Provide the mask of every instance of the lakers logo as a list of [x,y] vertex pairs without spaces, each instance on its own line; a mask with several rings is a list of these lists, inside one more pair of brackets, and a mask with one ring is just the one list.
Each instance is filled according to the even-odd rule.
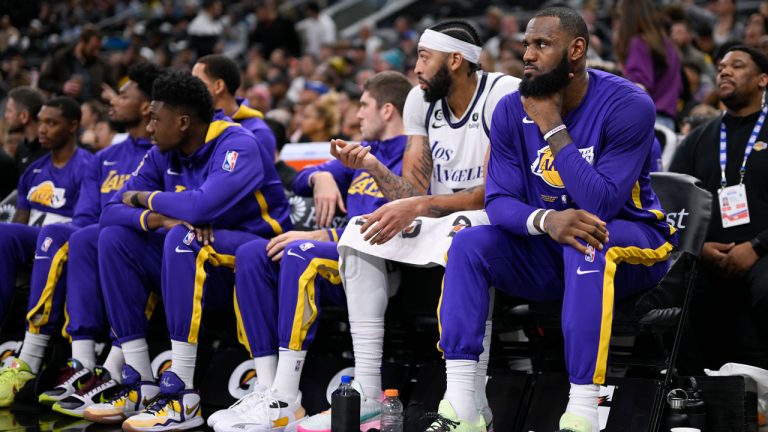
[[63,188],[57,188],[52,181],[46,181],[30,189],[27,195],[27,199],[31,202],[57,209],[62,207],[66,204],[65,189]]
[[[557,188],[564,188],[564,184],[559,174],[554,165],[554,156],[549,146],[546,146],[538,150],[536,159],[531,166],[532,173],[540,177],[550,186]],[[593,146],[579,150],[581,155],[589,164],[593,164],[594,154]]]
[[366,171],[357,177],[352,183],[348,190],[348,195],[366,195],[378,198],[382,198],[384,197],[374,179]]
[[122,175],[118,174],[116,170],[110,170],[107,177],[103,183],[100,191],[104,194],[120,190],[125,182],[132,176],[130,174]]

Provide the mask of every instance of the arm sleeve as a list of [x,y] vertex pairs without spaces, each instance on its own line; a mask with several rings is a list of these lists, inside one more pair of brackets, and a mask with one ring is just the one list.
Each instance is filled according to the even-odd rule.
[[630,197],[631,191],[638,179],[642,168],[650,153],[654,137],[655,108],[648,95],[638,92],[620,100],[619,106],[610,107],[610,114],[605,118],[604,146],[595,157],[595,166],[590,165],[581,155],[576,145],[570,144],[564,147],[555,158],[555,166],[560,174],[566,188],[578,207],[594,214],[603,220],[612,220]]
[[[194,225],[200,225],[210,223],[229,211],[245,197],[262,188],[265,181],[264,167],[274,164],[270,161],[264,161],[258,148],[258,144],[252,134],[234,133],[227,137],[223,137],[209,163],[208,175],[204,182],[198,189],[179,192],[155,192],[150,195],[148,205],[151,210],[173,218],[184,220]],[[230,152],[236,152],[235,162],[229,171],[224,168],[226,156]]]
[[28,192],[28,182],[27,178],[30,171],[28,168],[21,176],[19,179],[17,187],[17,209],[26,210],[30,210],[30,204],[27,198]]
[[527,220],[530,214],[537,209],[531,206],[525,202],[525,182],[526,176],[518,149],[521,147],[516,129],[517,122],[510,121],[510,98],[505,98],[499,103],[494,111],[493,122],[496,126],[491,129],[491,141],[485,192],[485,206],[490,222],[494,225],[503,228],[516,235],[523,236],[528,236]]
[[308,197],[313,196],[313,187],[310,185],[309,180],[312,174],[322,171],[331,173],[342,194],[345,194],[351,182],[354,171],[346,167],[339,160],[332,160],[322,164],[304,168],[296,176],[293,182],[293,191],[298,195]]
[[89,165],[87,170],[82,180],[77,202],[74,209],[73,224],[80,227],[86,226],[95,223],[99,221],[100,205],[99,176],[102,158],[96,156]]
[[627,57],[624,66],[624,77],[635,83],[640,84],[649,92],[654,88],[654,74],[651,54],[648,46],[638,35],[631,39],[627,53]]
[[122,193],[129,190],[147,191],[162,190],[164,183],[162,179],[163,171],[158,159],[158,151],[154,148],[146,154],[136,170],[120,191],[116,191],[103,210],[100,219],[100,226],[118,225],[132,228],[138,231],[148,231],[147,218],[150,210],[128,206],[122,203]]
[[408,94],[403,110],[403,115],[405,134],[408,135],[428,136],[425,124],[427,108],[426,103],[423,98],[423,91],[419,86],[415,86]]

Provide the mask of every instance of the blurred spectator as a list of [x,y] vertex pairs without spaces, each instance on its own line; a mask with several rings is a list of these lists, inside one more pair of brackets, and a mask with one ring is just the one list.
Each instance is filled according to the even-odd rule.
[[99,97],[102,91],[101,87],[103,83],[115,88],[115,84],[110,67],[100,58],[102,39],[101,33],[94,27],[86,24],[81,32],[77,42],[74,47],[66,47],[55,53],[44,65],[40,75],[39,84],[40,88],[52,94],[62,94],[77,98],[81,101],[87,101]]
[[657,122],[675,131],[678,99],[683,90],[680,57],[672,42],[666,36],[655,14],[655,9],[650,0],[621,0],[617,9],[616,32],[614,51],[621,65],[625,78],[639,85],[648,92],[655,104],[657,113]]
[[670,38],[679,50],[682,56],[681,60],[685,63],[695,64],[703,74],[703,79],[707,84],[712,85],[714,81],[715,69],[707,55],[706,55],[692,45],[693,37],[689,22],[684,18],[676,21],[671,24],[670,34]]
[[768,33],[766,26],[768,19],[760,13],[752,13],[750,16],[744,31],[744,36],[743,40],[745,44],[759,49],[759,40]]
[[716,22],[714,28],[713,35],[715,44],[719,46],[728,41],[733,40],[740,39],[743,32],[744,26],[738,20],[735,0],[712,0],[710,4],[710,9],[716,16]]
[[485,10],[484,21],[485,25],[481,27],[484,31],[484,33],[480,35],[483,41],[487,41],[498,36],[501,32],[502,28],[502,21],[504,17],[503,11],[498,6],[490,6]]
[[19,44],[21,35],[18,29],[12,25],[10,17],[7,15],[3,15],[0,19],[0,54],[4,53],[9,47],[13,47]]
[[300,135],[296,142],[325,142],[338,137],[340,122],[340,115],[338,110],[337,97],[335,93],[327,93],[308,105],[303,109],[299,131]]
[[[2,146],[2,151],[14,159],[18,149],[24,139],[23,132],[20,131],[14,132],[7,131],[5,135],[5,139]],[[15,161],[14,163],[14,170],[16,170]]]
[[596,0],[588,0],[583,3],[580,13],[582,17],[587,25],[590,37],[589,44],[588,55],[590,59],[600,58],[605,59],[612,57],[611,34],[610,28],[598,20],[598,8]]
[[246,97],[250,107],[258,110],[264,113],[268,111],[272,105],[271,95],[269,86],[265,84],[257,84],[248,89]]
[[105,116],[98,121],[94,127],[94,142],[91,144],[96,151],[101,150],[112,145],[118,132],[109,118]]
[[374,34],[375,28],[375,24],[371,21],[365,21],[360,27],[358,31],[358,37],[360,41],[364,45],[366,56],[370,57],[382,47],[383,43],[382,39]]
[[38,125],[37,116],[44,102],[44,96],[38,91],[28,87],[18,87],[10,91],[7,101],[4,116],[9,132],[22,132],[24,137],[14,156],[18,173],[22,173],[30,164],[47,153],[47,150],[42,147],[38,139]]
[[328,15],[321,11],[317,3],[313,1],[307,3],[305,10],[306,18],[297,24],[296,28],[302,35],[304,52],[311,53],[321,54],[321,60],[323,56],[321,52],[324,45],[333,45],[336,41],[336,24]]
[[706,104],[700,104],[695,106],[683,120],[681,127],[681,136],[685,137],[693,130],[699,126],[719,116],[722,113],[710,105]]
[[486,41],[483,47],[483,52],[486,52],[494,58],[492,59],[500,59],[500,47],[503,41],[513,39],[519,31],[517,19],[513,14],[502,16],[500,30],[496,35],[486,40]]
[[223,29],[220,19],[223,9],[222,4],[220,0],[204,0],[202,4],[202,8],[195,18],[190,23],[187,32],[190,37],[190,47],[196,51],[197,56],[201,57],[216,52],[220,52],[217,48]]
[[98,123],[108,121],[108,108],[103,104],[95,100],[91,100],[81,105],[81,118],[80,125],[81,133],[79,139],[79,143],[84,147],[94,151],[101,148],[97,142],[97,133],[96,128]]
[[292,80],[286,97],[293,102],[298,102],[307,82],[314,73],[317,66],[317,61],[315,55],[307,53],[303,55],[292,69]]
[[[268,59],[274,49],[281,48],[285,50],[293,56],[298,57],[301,53],[301,49],[299,37],[293,22],[279,15],[275,2],[275,0],[261,0],[256,7],[256,15],[257,21],[255,27],[250,36],[250,42],[258,47],[263,57]],[[279,34],[279,38],[274,36]]]
[[361,123],[358,114],[360,107],[359,101],[355,100],[351,100],[345,109],[341,110],[342,115],[341,136],[345,136],[348,141],[362,141]]

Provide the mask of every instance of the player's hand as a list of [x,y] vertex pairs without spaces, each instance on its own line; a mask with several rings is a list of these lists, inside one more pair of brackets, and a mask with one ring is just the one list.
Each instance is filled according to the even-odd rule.
[[158,213],[153,213],[159,215],[160,219],[160,224],[162,228],[169,230],[178,225],[183,225],[191,231],[195,229],[191,224],[187,222],[182,220],[169,217]]
[[343,140],[337,139],[333,139],[330,144],[331,154],[344,165],[349,168],[356,169],[361,169],[372,170],[378,159],[370,153],[370,147],[362,145],[358,143],[347,143]]
[[606,223],[594,215],[584,210],[567,209],[562,211],[553,211],[548,214],[544,222],[543,229],[551,238],[560,243],[572,246],[581,252],[587,254],[587,247],[581,243],[576,239],[581,239],[594,248],[598,250],[602,250],[605,244],[609,239]]
[[563,123],[561,115],[563,97],[561,92],[556,92],[550,95],[538,97],[525,97],[521,96],[521,101],[524,108],[529,119],[535,122],[539,128],[542,134],[546,133],[555,127]]
[[195,235],[198,243],[206,246],[212,244],[214,241],[213,227],[210,225],[205,226],[198,226],[194,227]]
[[710,269],[720,272],[722,272],[722,263],[731,249],[736,245],[733,243],[705,242],[702,247],[700,254],[702,261],[710,267]]
[[139,191],[127,191],[122,194],[122,200],[123,204],[133,207],[138,208],[148,208],[147,199],[148,201],[149,192]]
[[317,223],[318,227],[325,227],[330,226],[336,211],[336,205],[342,212],[346,213],[346,210],[343,197],[332,174],[328,172],[319,171],[312,175],[314,198],[314,202],[317,215]]
[[362,216],[365,222],[361,227],[360,231],[364,236],[364,240],[369,242],[373,245],[386,243],[396,235],[410,225],[415,218],[419,215],[418,207],[419,197],[411,197],[390,202],[380,207],[372,213]]
[[740,277],[747,273],[752,266],[756,263],[759,257],[753,248],[750,242],[743,242],[732,247],[721,263],[721,267],[726,275],[736,277]]
[[282,258],[285,247],[290,243],[294,241],[306,240],[309,241],[329,241],[328,234],[325,230],[317,230],[313,231],[291,231],[284,233],[272,238],[267,244],[266,248],[268,256],[274,261],[278,261]]

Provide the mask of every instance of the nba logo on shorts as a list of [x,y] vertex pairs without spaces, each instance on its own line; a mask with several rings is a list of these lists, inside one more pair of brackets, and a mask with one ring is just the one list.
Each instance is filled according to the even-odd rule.
[[47,236],[44,240],[42,246],[41,244],[41,248],[42,252],[47,252],[49,248],[52,243],[52,238],[48,237]]
[[584,258],[586,262],[594,262],[595,255],[595,251],[593,247],[591,245],[587,245],[587,251]]
[[232,172],[234,170],[238,156],[238,151],[227,151],[226,156],[225,154],[225,159],[222,165],[222,169],[228,172]]
[[183,243],[188,246],[194,241],[195,235],[194,231],[192,231],[190,230],[187,234],[183,240]]

